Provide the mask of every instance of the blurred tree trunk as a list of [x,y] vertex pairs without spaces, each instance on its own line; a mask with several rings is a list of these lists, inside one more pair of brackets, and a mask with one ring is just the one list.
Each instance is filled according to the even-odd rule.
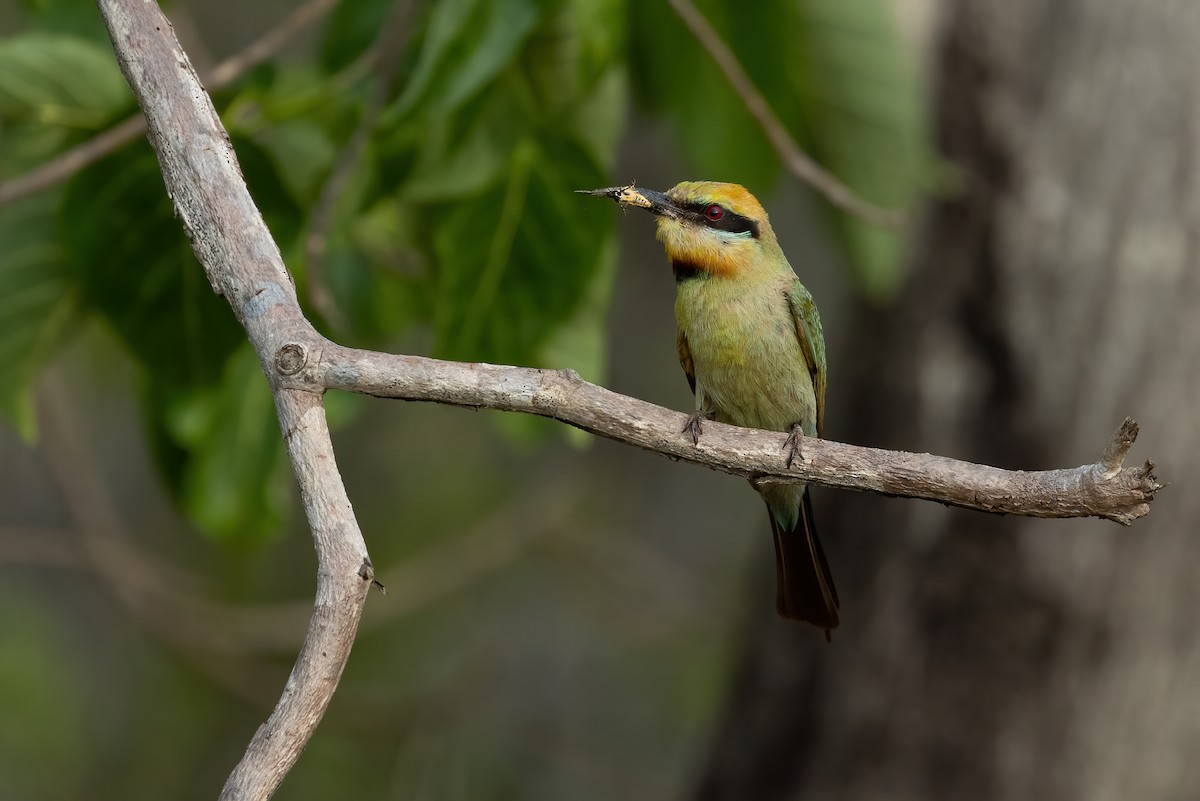
[[1127,531],[1102,521],[1035,521],[992,517],[919,503],[830,492],[817,497],[817,513],[843,599],[843,625],[828,648],[816,632],[773,620],[764,608],[748,638],[730,704],[695,793],[698,799],[1082,799],[1194,799],[1200,785],[1200,496],[1193,485],[1200,425],[1200,167],[1200,4],[1192,0],[961,0],[951,8],[937,54],[937,125],[941,149],[963,170],[963,193],[930,209],[907,289],[891,312],[860,309],[850,344],[831,361],[830,436],[867,444],[925,450],[1012,467],[1059,467],[1091,461],[1126,413],[1144,425],[1132,458],[1155,457],[1169,486],[1146,518]]

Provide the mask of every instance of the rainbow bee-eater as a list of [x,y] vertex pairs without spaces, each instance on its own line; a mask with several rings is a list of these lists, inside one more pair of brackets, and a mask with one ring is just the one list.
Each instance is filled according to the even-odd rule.
[[[698,442],[705,418],[751,428],[790,432],[786,446],[789,466],[806,436],[822,435],[826,381],[826,357],[821,323],[813,298],[797,277],[781,249],[762,205],[741,185],[715,182],[682,182],[664,194],[632,186],[588,191],[648,210],[657,216],[657,237],[664,246],[676,280],[675,312],[679,361],[695,396],[695,409],[682,433]],[[807,486],[792,484],[756,484],[768,508],[776,552],[777,608],[780,616],[809,622],[830,632],[839,622],[837,593],[817,535]]]

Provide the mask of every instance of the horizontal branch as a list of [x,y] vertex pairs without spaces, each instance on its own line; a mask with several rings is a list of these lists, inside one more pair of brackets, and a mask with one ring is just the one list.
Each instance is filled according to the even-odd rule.
[[706,423],[698,445],[681,432],[688,416],[587,382],[573,372],[454,362],[350,349],[326,342],[313,370],[301,369],[303,345],[293,342],[289,367],[300,382],[382,397],[522,412],[553,418],[599,435],[679,459],[759,481],[799,482],[923,499],[986,512],[1051,518],[1097,517],[1127,524],[1146,514],[1159,486],[1150,463],[1127,470],[1121,466],[1137,434],[1137,425],[1128,418],[1117,431],[1098,462],[1074,468],[1042,471],[1013,471],[922,453],[899,452],[815,439],[804,440],[801,457],[787,467],[783,433],[752,430],[713,422]]

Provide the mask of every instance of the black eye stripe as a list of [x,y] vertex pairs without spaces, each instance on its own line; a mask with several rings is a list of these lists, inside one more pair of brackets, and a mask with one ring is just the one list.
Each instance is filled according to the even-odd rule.
[[680,206],[685,210],[691,212],[694,220],[708,227],[735,233],[749,233],[756,239],[759,235],[759,227],[756,221],[736,213],[726,207],[724,215],[718,220],[712,220],[707,216],[706,211],[713,203],[690,203]]

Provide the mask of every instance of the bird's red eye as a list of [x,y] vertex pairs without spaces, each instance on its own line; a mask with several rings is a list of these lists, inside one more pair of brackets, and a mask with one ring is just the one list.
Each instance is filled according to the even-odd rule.
[[708,219],[712,221],[719,221],[724,215],[725,211],[722,206],[715,204],[706,207],[705,214]]

